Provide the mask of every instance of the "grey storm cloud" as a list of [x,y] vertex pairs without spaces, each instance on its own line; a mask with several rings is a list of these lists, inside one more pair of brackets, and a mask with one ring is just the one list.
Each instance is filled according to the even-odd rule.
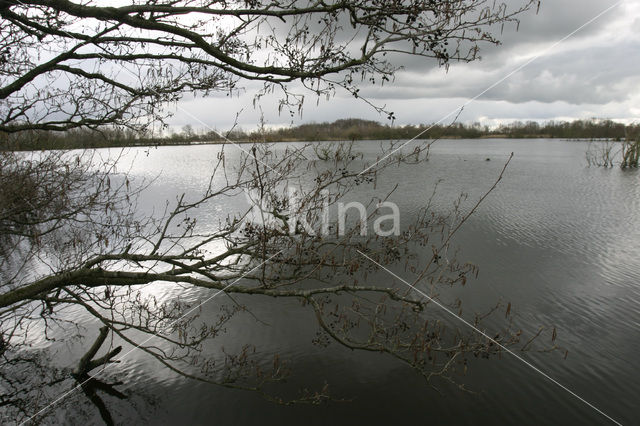
[[[519,23],[506,23],[503,28],[499,26],[489,29],[491,33],[499,39],[500,45],[496,46],[486,43],[480,44],[482,61],[473,62],[472,67],[477,68],[494,68],[504,65],[513,55],[523,51],[533,49],[542,42],[554,42],[566,36],[584,24],[616,2],[612,0],[543,0],[538,10],[532,9],[519,16]],[[607,30],[610,23],[625,12],[622,8],[616,8],[607,13],[606,17],[597,20],[586,26],[578,33],[574,35],[572,39],[582,39]],[[397,55],[392,58],[396,64],[401,66],[406,70],[418,69],[422,72],[426,69],[437,68],[435,61],[425,61],[424,58],[406,55]],[[522,0],[511,0],[506,2],[510,10],[522,4]]]
[[[542,0],[539,10],[522,15],[520,25],[516,32],[512,25],[506,29],[502,43],[508,47],[512,42],[518,43],[524,40],[532,42],[556,40],[561,38],[578,28],[596,16],[610,6],[615,4],[616,0]],[[615,9],[608,13],[606,19],[598,20],[585,27],[577,36],[582,37],[597,33],[607,26],[610,20],[623,13],[623,9]]]
[[[466,64],[452,64],[447,71],[428,59],[406,55],[391,57],[394,64],[402,67],[394,81],[383,86],[362,84],[360,94],[379,106],[385,105],[396,113],[399,124],[433,122],[480,93],[538,54],[544,52],[536,60],[514,73],[466,107],[460,120],[492,122],[511,119],[562,119],[598,117],[637,121],[640,117],[640,41],[640,3],[635,0],[626,0],[583,28],[561,44],[548,51],[549,47],[615,4],[617,0],[543,0],[538,13],[534,10],[521,16],[519,28],[512,24],[493,31],[503,43],[499,46],[484,45],[481,51],[482,60]],[[181,102],[182,109],[201,111],[206,103],[213,117],[204,121],[223,127],[231,122],[230,109],[242,110],[240,121],[248,127],[257,122],[261,113],[271,125],[286,125],[291,123],[291,117],[278,115],[269,105],[277,105],[276,97],[263,99],[260,113],[252,107],[252,88],[249,84],[244,95],[230,99],[201,99]],[[346,117],[357,117],[385,121],[370,106],[344,93],[339,93],[328,101],[323,99],[317,104],[313,94],[309,93],[302,117],[294,117],[293,122],[328,121]],[[175,122],[184,124],[185,116],[177,112]],[[516,7],[522,0],[508,0],[506,4]]]
[[[515,103],[534,101],[547,102],[564,101],[571,104],[600,103],[626,100],[638,84],[640,65],[640,43],[636,40],[629,40],[613,45],[606,41],[606,34],[616,29],[610,24],[624,13],[623,8],[618,8],[585,27],[565,42],[571,44],[571,49],[555,49],[540,57],[484,94],[481,99],[503,100]],[[403,69],[398,75],[393,85],[383,88],[369,86],[362,90],[363,95],[380,99],[421,98],[474,97],[509,74],[527,60],[527,55],[534,55],[545,46],[563,38],[606,9],[609,4],[601,1],[569,1],[542,2],[540,13],[530,13],[522,16],[519,32],[512,28],[506,30],[502,37],[503,45],[496,47],[485,47],[482,60],[467,64],[452,64],[448,72],[413,58],[402,63]],[[512,59],[519,56],[523,57],[519,62]]]
[[[579,49],[552,54],[539,58],[480,97],[484,99],[503,100],[515,103],[533,101],[548,102],[563,101],[574,104],[593,103],[603,103],[627,100],[635,88],[640,87],[640,44],[629,43],[617,45],[615,50],[608,46],[584,46]],[[422,71],[405,71],[400,74],[393,85],[381,90],[371,86],[362,91],[363,95],[382,99],[413,98],[474,97],[510,73],[518,65],[510,64],[497,68],[479,68],[472,65],[455,66],[447,73],[437,69],[431,69],[426,73]]]

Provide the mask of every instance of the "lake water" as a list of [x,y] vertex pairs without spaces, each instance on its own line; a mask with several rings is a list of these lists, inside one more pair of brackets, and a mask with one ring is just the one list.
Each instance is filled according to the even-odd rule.
[[[445,211],[461,191],[469,194],[469,206],[493,184],[511,151],[515,154],[501,183],[459,233],[454,243],[461,248],[459,259],[479,265],[480,275],[457,293],[463,300],[470,319],[474,310],[501,300],[512,303],[515,327],[532,333],[541,325],[558,328],[558,343],[570,352],[565,360],[562,353],[522,353],[525,359],[621,423],[640,423],[640,370],[637,363],[640,345],[640,172],[586,167],[587,143],[550,140],[441,140],[432,147],[430,161],[419,167],[393,167],[386,171],[379,190],[401,184],[392,198],[400,207],[402,218],[409,218],[427,200],[437,179],[442,179],[435,208]],[[129,390],[149,393],[157,398],[155,407],[142,413],[139,421],[154,424],[302,424],[306,425],[401,424],[608,424],[607,419],[558,386],[511,356],[474,362],[463,382],[477,393],[467,394],[440,382],[436,392],[412,371],[377,354],[354,353],[334,344],[325,350],[310,343],[317,328],[311,311],[294,302],[271,300],[255,303],[249,298],[238,298],[253,307],[255,316],[269,324],[262,324],[247,316],[237,319],[217,344],[227,347],[254,342],[267,359],[275,353],[290,361],[293,375],[287,387],[321,388],[326,380],[334,397],[351,399],[322,405],[285,407],[271,403],[252,393],[220,388],[186,380],[164,371],[158,363],[133,353],[119,368],[126,376]],[[179,192],[199,191],[205,184],[219,146],[139,148],[132,172],[136,177],[158,177],[147,194],[146,206],[157,205]],[[370,161],[377,156],[378,143],[361,141],[355,146]],[[220,205],[216,212],[203,212],[203,220],[214,221],[228,212],[229,206]],[[428,315],[444,319],[447,314],[430,305]],[[223,300],[213,300],[207,307],[214,314]]]

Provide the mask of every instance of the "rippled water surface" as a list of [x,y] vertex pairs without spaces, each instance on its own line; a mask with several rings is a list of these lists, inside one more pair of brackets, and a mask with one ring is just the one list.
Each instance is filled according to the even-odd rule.
[[[511,151],[515,155],[499,185],[460,232],[455,242],[461,249],[459,259],[480,265],[480,276],[458,293],[469,310],[502,300],[512,302],[515,326],[531,331],[542,325],[558,327],[558,342],[570,351],[566,359],[560,354],[523,353],[523,357],[563,385],[623,424],[640,423],[640,370],[637,363],[640,344],[640,172],[586,168],[586,143],[554,140],[446,140],[433,145],[429,162],[419,167],[405,166],[389,169],[379,184],[381,191],[399,181],[400,185],[392,200],[399,204],[403,218],[409,218],[427,199],[440,178],[436,209],[446,210],[461,192],[469,193],[469,202],[476,200],[494,183]],[[312,313],[289,301],[254,304],[254,314],[269,324],[257,324],[251,317],[236,322],[217,344],[233,346],[237,341],[257,343],[268,359],[275,352],[290,360],[294,375],[290,387],[320,387],[328,381],[333,396],[352,400],[319,406],[281,407],[250,393],[195,383],[169,374],[145,357],[136,357],[123,365],[131,387],[156,395],[158,406],[144,418],[152,424],[404,424],[481,424],[485,423],[552,424],[607,424],[605,417],[537,372],[509,356],[473,363],[464,382],[477,393],[469,395],[443,383],[436,392],[410,370],[374,354],[360,354],[334,347],[325,350],[310,344],[316,330]],[[205,184],[219,146],[191,146],[140,150],[133,166],[134,175],[157,178],[150,190],[145,207],[160,205],[175,192],[199,191]],[[377,142],[362,142],[356,145],[369,161],[378,155]],[[203,219],[213,222],[230,208],[221,204],[217,211],[203,212]],[[432,306],[434,317],[447,316]],[[218,308],[214,300],[208,308],[213,314]]]

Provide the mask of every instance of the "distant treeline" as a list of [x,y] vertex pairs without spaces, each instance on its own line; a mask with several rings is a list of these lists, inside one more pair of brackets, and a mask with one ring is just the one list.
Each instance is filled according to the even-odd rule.
[[542,124],[533,121],[525,122],[517,122],[491,129],[478,123],[472,124],[457,123],[452,125],[417,125],[395,126],[383,125],[374,121],[355,119],[342,119],[332,123],[304,124],[300,126],[269,131],[265,134],[267,141],[294,140],[312,141],[317,140],[408,139],[412,138],[419,134],[421,139],[444,138],[466,138],[464,139],[493,137],[514,138],[554,138],[577,139],[623,139],[640,134],[640,124],[628,125],[607,120],[578,120],[571,122],[562,122],[552,121]]
[[236,129],[228,132],[211,130],[194,130],[192,126],[186,126],[179,132],[173,132],[161,136],[137,133],[126,129],[103,128],[98,130],[92,129],[77,129],[65,132],[34,131],[15,134],[0,134],[0,149],[12,150],[67,149],[159,145],[172,145],[222,142],[227,138],[235,142],[319,141],[409,139],[421,134],[420,139],[447,138],[533,138],[598,139],[620,140],[637,138],[640,133],[640,124],[627,125],[609,120],[592,119],[569,122],[552,121],[541,124],[533,121],[525,122],[516,122],[491,129],[478,123],[473,124],[433,125],[413,125],[399,126],[385,125],[375,121],[351,118],[338,120],[331,123],[311,123],[292,127],[246,132]]

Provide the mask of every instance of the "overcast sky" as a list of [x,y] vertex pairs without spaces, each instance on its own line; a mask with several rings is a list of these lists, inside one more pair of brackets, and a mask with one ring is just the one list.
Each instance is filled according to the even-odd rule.
[[[629,122],[640,121],[640,0],[622,0],[620,4],[554,48],[549,48],[614,4],[618,0],[543,0],[539,13],[532,12],[522,16],[519,31],[507,27],[501,38],[503,45],[496,47],[486,46],[481,52],[482,60],[467,64],[452,64],[448,72],[425,59],[406,57],[399,59],[405,69],[398,73],[394,83],[383,87],[364,87],[361,93],[377,105],[386,105],[397,117],[396,124],[412,124],[437,122],[536,56],[541,56],[466,106],[458,121],[465,122],[479,122],[490,125],[517,120],[565,120],[596,117]],[[194,99],[189,97],[180,102],[169,124],[176,128],[189,123],[196,128],[213,127],[220,129],[228,128],[240,110],[238,122],[245,129],[255,128],[261,112],[253,106],[253,89],[248,86],[245,94],[231,98],[224,96]],[[320,122],[353,117],[386,122],[373,108],[345,93],[337,93],[335,97],[318,102],[309,94],[301,117],[294,117],[292,123]],[[292,120],[287,114],[279,115],[275,98],[265,98],[261,106],[267,124],[271,126],[290,125]]]

